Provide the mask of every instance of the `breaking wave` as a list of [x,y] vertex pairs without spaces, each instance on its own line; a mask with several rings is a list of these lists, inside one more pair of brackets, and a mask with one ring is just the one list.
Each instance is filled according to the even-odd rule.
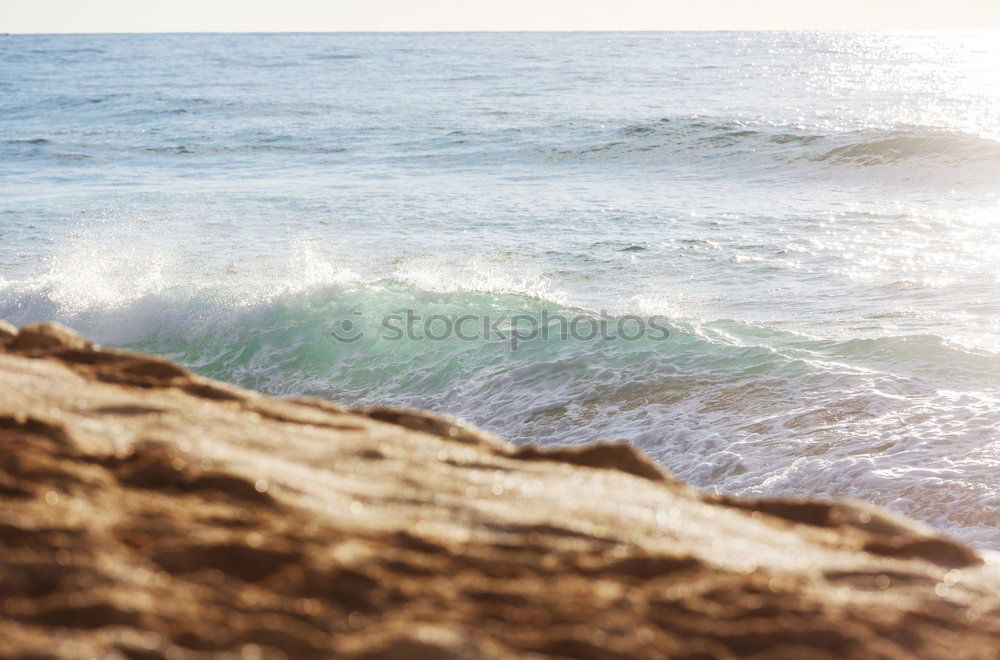
[[985,137],[926,126],[911,126],[824,131],[811,127],[777,124],[767,122],[704,117],[667,117],[653,123],[631,125],[610,131],[603,131],[578,144],[547,146],[539,149],[544,158],[557,161],[634,161],[645,164],[658,161],[664,164],[688,165],[709,164],[713,167],[736,164],[756,166],[764,171],[779,168],[787,175],[789,165],[812,166],[835,170],[893,169],[918,173],[961,173],[967,184],[969,174],[979,170],[980,178],[994,181],[1000,170],[1000,142]]
[[[207,286],[197,289],[152,287],[115,305],[106,295],[71,307],[51,283],[27,287],[6,282],[0,291],[0,316],[18,323],[55,318],[84,331],[95,339],[168,356],[205,375],[277,395],[312,395],[350,404],[378,403],[422,407],[460,416],[518,442],[573,444],[628,439],[686,480],[706,488],[733,493],[802,493],[859,497],[908,513],[984,547],[1000,546],[995,440],[996,412],[1000,407],[1000,355],[955,345],[931,334],[824,340],[733,320],[671,320],[668,338],[613,339],[533,338],[513,349],[508,339],[390,339],[378,330],[385,315],[413,309],[422,317],[472,315],[493,319],[546,313],[598,317],[595,311],[561,305],[538,291],[517,291],[516,283],[455,280],[445,288],[423,272],[403,269],[404,276],[370,281],[329,277],[310,286],[239,295]],[[362,337],[347,344],[331,336],[348,319]]]

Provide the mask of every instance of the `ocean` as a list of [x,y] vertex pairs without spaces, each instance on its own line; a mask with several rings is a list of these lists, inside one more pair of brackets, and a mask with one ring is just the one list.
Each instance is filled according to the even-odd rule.
[[45,320],[61,321],[98,342],[161,354],[211,377],[277,395],[312,395],[343,403],[413,406],[459,416],[519,444],[633,443],[679,477],[709,491],[741,495],[812,495],[856,498],[906,514],[985,550],[1000,547],[1000,36],[988,31],[887,33],[571,33],[0,36],[0,317],[18,325]]

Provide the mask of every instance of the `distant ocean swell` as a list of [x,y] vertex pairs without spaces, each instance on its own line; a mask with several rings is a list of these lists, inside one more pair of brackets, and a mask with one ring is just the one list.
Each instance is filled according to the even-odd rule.
[[957,163],[1000,163],[1000,142],[983,137],[926,126],[912,126],[832,131],[826,132],[800,125],[785,125],[765,122],[707,117],[669,117],[650,124],[631,125],[608,133],[610,141],[597,143],[569,153],[580,155],[602,153],[613,156],[659,150],[672,151],[695,157],[700,151],[706,154],[749,151],[768,148],[767,155],[784,163],[800,160],[849,166],[886,164],[909,159],[926,159]]
[[[417,162],[468,167],[540,163],[589,164],[614,160],[616,166],[670,164],[694,169],[709,163],[715,172],[724,165],[768,171],[780,170],[787,176],[795,172],[788,167],[874,171],[884,167],[896,172],[929,175],[955,174],[954,180],[965,185],[992,184],[1000,173],[1000,140],[926,125],[836,130],[755,120],[705,116],[676,116],[645,124],[600,125],[574,124],[543,126],[526,125],[471,132],[446,126],[424,127],[421,138],[399,141],[396,126],[375,124],[359,128],[353,133],[290,133],[275,129],[240,130],[220,135],[186,131],[183,124],[170,131],[157,128],[143,145],[135,145],[110,132],[96,136],[26,135],[7,139],[0,148],[11,157],[65,162],[70,155],[79,158],[141,157],[150,154],[182,157],[269,154],[389,164]],[[212,111],[197,105],[170,110],[212,115]]]

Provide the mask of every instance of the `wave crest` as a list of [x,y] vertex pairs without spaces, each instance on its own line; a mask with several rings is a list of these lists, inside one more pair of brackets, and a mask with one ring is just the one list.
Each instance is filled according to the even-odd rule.
[[993,177],[1000,171],[1000,142],[976,135],[951,131],[927,126],[909,126],[833,131],[764,122],[686,117],[680,117],[633,125],[595,136],[594,140],[575,146],[548,147],[542,150],[546,158],[561,161],[627,160],[672,162],[678,165],[735,161],[764,168],[772,168],[813,164],[828,168],[851,169],[893,166],[925,171],[962,169],[967,176],[969,168],[976,168]]

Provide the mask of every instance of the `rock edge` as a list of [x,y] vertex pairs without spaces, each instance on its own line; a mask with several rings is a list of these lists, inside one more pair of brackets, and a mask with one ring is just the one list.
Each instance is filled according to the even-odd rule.
[[854,502],[731,498],[704,494],[677,481],[628,445],[549,449],[516,447],[462,422],[426,412],[382,407],[348,409],[317,399],[276,399],[200,377],[162,358],[98,347],[66,328],[47,323],[16,329],[0,321],[0,657],[194,657],[521,658],[787,657],[792,658],[1000,657],[1000,573],[969,548],[901,517]]

